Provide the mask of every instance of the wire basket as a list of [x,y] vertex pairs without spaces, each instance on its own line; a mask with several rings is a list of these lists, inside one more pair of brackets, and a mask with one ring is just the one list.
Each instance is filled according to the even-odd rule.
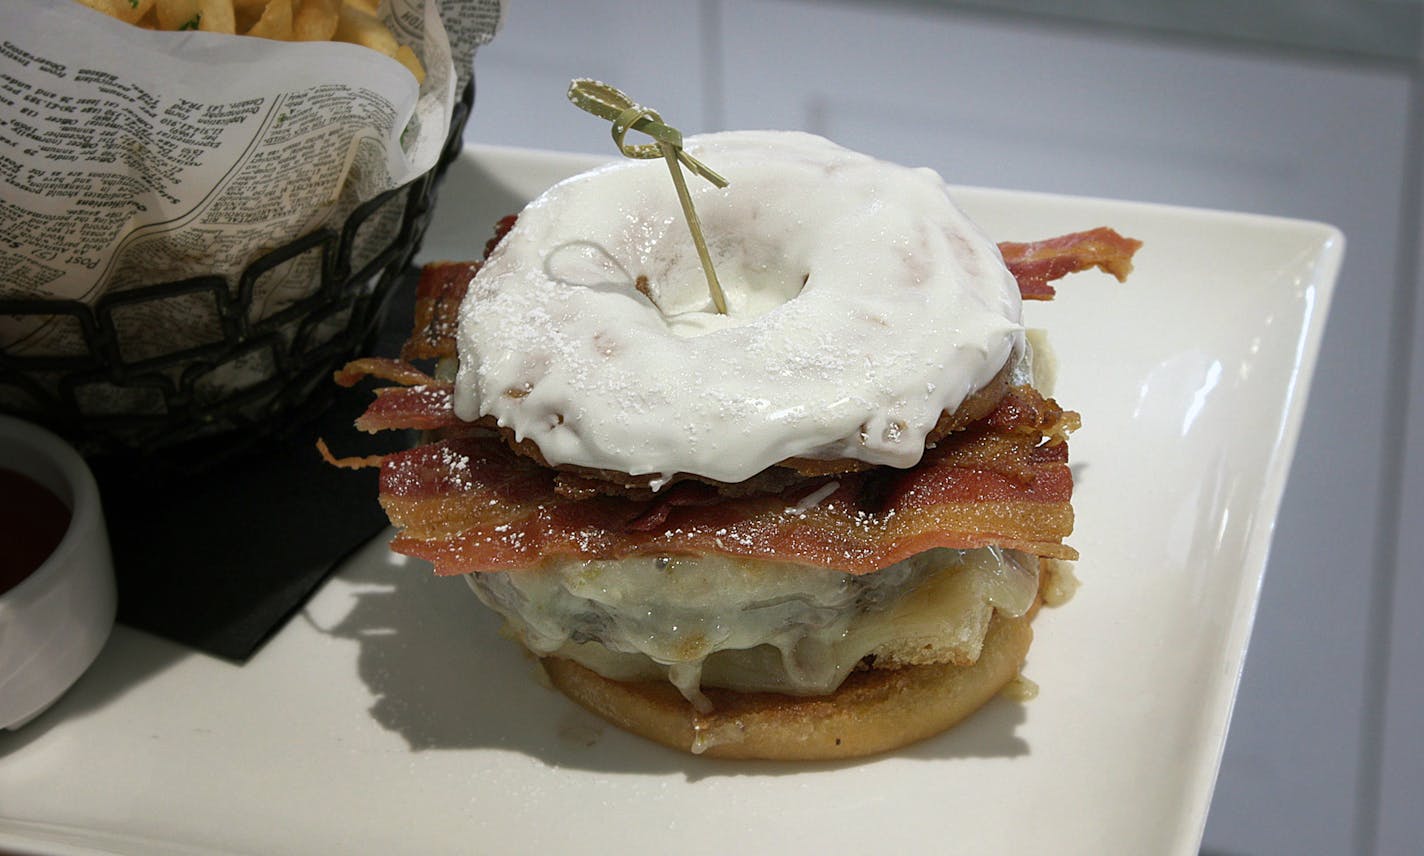
[[[449,134],[437,165],[419,178],[359,205],[340,229],[320,228],[258,257],[233,282],[215,275],[149,285],[108,294],[91,305],[72,300],[0,299],[0,314],[69,325],[83,337],[83,353],[60,356],[17,355],[0,348],[0,410],[43,424],[65,437],[87,455],[148,453],[239,431],[238,446],[323,412],[334,394],[331,372],[357,353],[369,348],[392,296],[419,247],[434,210],[438,186],[449,163],[458,155],[475,92],[471,79],[454,109]],[[179,301],[213,319],[212,337],[160,354],[125,331],[143,327],[132,322],[166,301]],[[253,299],[261,279],[299,263],[311,266],[320,284],[309,296],[268,314],[260,312]],[[389,233],[389,242],[366,238]]]

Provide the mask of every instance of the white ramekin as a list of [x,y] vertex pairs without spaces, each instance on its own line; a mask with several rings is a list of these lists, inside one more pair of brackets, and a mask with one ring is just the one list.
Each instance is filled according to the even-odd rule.
[[28,422],[0,414],[0,467],[24,474],[55,493],[71,510],[71,522],[59,545],[37,570],[0,597],[0,728],[16,729],[28,722],[56,701],[96,659],[112,629],[117,604],[110,551],[97,485],[86,463],[74,449],[51,433]]

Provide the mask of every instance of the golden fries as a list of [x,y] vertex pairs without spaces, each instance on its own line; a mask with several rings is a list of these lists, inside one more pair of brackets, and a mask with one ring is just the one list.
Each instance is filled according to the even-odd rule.
[[377,15],[381,0],[75,0],[91,9],[140,27],[171,31],[197,30],[289,41],[340,41],[364,46],[397,60],[414,75],[418,83],[424,83],[425,71],[418,57],[409,46],[400,44]]
[[155,0],[77,0],[90,8],[131,24],[137,24],[148,14],[155,4]]
[[413,51],[407,46],[399,44],[394,36],[374,14],[363,10],[358,0],[347,0],[341,8],[335,40],[361,45],[378,51],[400,62],[408,68],[416,78],[418,83],[423,83],[424,71]]
[[294,39],[305,41],[316,41],[333,40],[338,26],[341,4],[340,0],[302,0],[300,7],[294,17]]
[[393,58],[398,44],[393,35],[379,19],[355,6],[347,4],[341,6],[334,40],[358,44],[378,51]]
[[418,84],[423,84],[425,79],[425,71],[421,62],[412,49],[406,45],[399,45],[393,57],[407,67],[415,77]]
[[157,0],[155,7],[157,28],[164,30],[198,30],[201,15],[198,5],[198,0]]
[[269,0],[261,10],[259,18],[245,31],[246,35],[277,40],[291,40],[294,26],[293,0]]
[[235,11],[231,0],[198,0],[199,29],[203,31],[230,34],[235,34]]

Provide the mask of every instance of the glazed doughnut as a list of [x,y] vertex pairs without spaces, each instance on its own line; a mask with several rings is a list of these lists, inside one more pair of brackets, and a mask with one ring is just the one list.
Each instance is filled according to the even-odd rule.
[[563,181],[529,205],[472,282],[459,319],[455,413],[464,420],[492,419],[519,444],[532,443],[545,463],[649,477],[653,489],[680,474],[737,483],[783,461],[852,459],[869,465],[914,466],[937,424],[1001,373],[1024,342],[1019,291],[996,246],[955,207],[936,172],[889,164],[804,133],[734,132],[687,138],[686,149],[730,180],[725,190],[699,181],[690,186],[730,312],[716,315],[665,164],[655,161],[624,161]]

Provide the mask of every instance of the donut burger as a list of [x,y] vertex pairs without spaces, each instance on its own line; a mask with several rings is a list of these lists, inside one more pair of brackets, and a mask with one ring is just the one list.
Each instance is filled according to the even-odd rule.
[[398,531],[391,548],[460,576],[540,661],[557,689],[620,727],[681,750],[730,758],[831,759],[882,752],[939,733],[974,711],[1015,679],[1029,649],[1032,615],[1067,587],[1073,517],[1066,439],[1079,418],[1046,396],[1042,365],[1021,321],[1022,299],[1052,297],[1052,279],[1094,267],[1123,279],[1139,243],[1104,228],[1028,244],[993,244],[957,209],[935,172],[888,164],[803,133],[739,132],[688,138],[687,150],[729,178],[728,188],[699,187],[693,195],[729,310],[715,313],[663,164],[621,161],[563,181],[503,223],[481,262],[428,265],[419,286],[415,330],[400,360],[359,359],[337,375],[344,384],[372,375],[389,381],[356,425],[365,430],[420,428],[424,443],[378,459],[337,462],[381,466],[380,501]]

